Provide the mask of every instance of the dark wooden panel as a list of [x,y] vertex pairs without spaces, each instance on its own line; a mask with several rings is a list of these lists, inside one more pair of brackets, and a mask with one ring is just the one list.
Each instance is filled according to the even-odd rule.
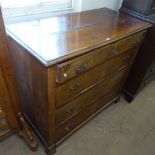
[[155,27],[152,27],[148,32],[144,41],[140,48],[140,49],[136,57],[135,62],[133,65],[131,70],[127,79],[127,82],[125,83],[124,90],[126,90],[132,94],[134,97],[136,93],[140,85],[140,84],[144,77],[149,67],[152,63],[155,58],[155,46],[154,42],[155,38],[155,35],[152,34],[155,34]]
[[[127,101],[131,102],[141,89],[142,88],[146,85],[145,81],[145,77],[147,76],[151,76],[147,79],[151,79],[149,81],[150,82],[154,79],[151,74],[153,73],[147,71],[154,69],[153,68],[153,63],[155,60],[155,46],[154,42],[155,38],[155,24],[154,15],[150,16],[145,16],[142,14],[138,13],[138,10],[133,10],[135,11],[130,10],[129,6],[128,5],[124,6],[124,4],[120,10],[125,13],[140,19],[143,19],[144,21],[148,21],[154,25],[149,29],[149,30],[147,33],[145,38],[140,48],[133,65],[124,86],[124,91],[126,98]],[[130,0],[128,0],[128,3],[130,3]],[[134,5],[135,5],[135,3],[131,4]],[[146,81],[148,82],[148,80]]]
[[[48,119],[48,96],[47,92],[48,88],[47,83],[48,82],[47,77],[47,71],[42,64],[40,64],[37,60],[30,56],[28,52],[25,50],[19,45],[15,43],[15,41],[10,38],[9,39],[9,45],[11,50],[10,54],[11,54],[13,64],[15,69],[16,77],[18,83],[21,99],[22,103],[22,107],[26,116],[26,117],[30,118],[33,123],[40,132],[44,138],[48,141],[49,136],[48,133],[49,120]],[[18,62],[17,60],[18,57]]]

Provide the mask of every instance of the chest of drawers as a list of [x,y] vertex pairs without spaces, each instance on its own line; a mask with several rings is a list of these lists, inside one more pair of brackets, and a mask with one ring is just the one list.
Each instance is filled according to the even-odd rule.
[[[145,33],[151,25],[123,14],[118,13],[108,9],[102,9],[73,14],[61,15],[54,17],[18,23],[10,24],[7,25],[8,38],[10,43],[10,53],[15,70],[21,97],[25,117],[31,125],[41,140],[48,153],[54,152],[56,146],[80,127],[103,109],[112,103],[118,100],[125,79],[136,55],[138,49],[145,36]],[[24,24],[25,29],[22,30]]]

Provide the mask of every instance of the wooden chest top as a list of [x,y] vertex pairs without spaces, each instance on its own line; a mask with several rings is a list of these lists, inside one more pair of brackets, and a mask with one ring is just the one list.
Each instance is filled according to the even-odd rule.
[[39,60],[43,64],[46,66],[50,66],[55,64],[72,58],[83,54],[89,52],[89,51],[102,46],[116,41],[147,28],[151,26],[150,24],[124,14],[105,8],[100,9],[78,13],[74,13],[62,15],[55,16],[46,18],[41,18],[33,20],[28,20],[12,23],[6,25],[7,33]]

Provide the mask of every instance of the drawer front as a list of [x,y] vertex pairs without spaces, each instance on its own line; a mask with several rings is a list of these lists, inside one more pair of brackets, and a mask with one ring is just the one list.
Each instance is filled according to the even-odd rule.
[[84,93],[82,94],[78,97],[74,99],[64,106],[60,108],[56,111],[56,126],[59,126],[74,115],[78,113],[83,109],[84,109],[93,103],[96,102],[97,99],[100,98],[107,93],[113,89],[115,89],[119,87],[121,85],[122,79],[126,72],[126,68],[125,68],[114,75],[107,79],[102,81]]
[[106,60],[110,58],[128,50],[140,43],[144,35],[144,32],[139,32],[141,33],[136,34],[121,40],[117,42],[101,48],[95,50],[89,53],[79,57],[71,60],[64,63],[60,64],[57,65],[57,80],[56,78],[57,83],[62,83],[75,76],[79,75],[84,72],[88,70],[93,67],[102,63]]
[[69,120],[64,124],[58,128],[56,130],[56,142],[58,142],[63,138],[68,135],[74,130],[80,126],[80,124],[87,120],[89,117],[99,110],[99,108],[104,107],[106,105],[116,97],[117,91],[117,90],[110,92],[104,96],[103,96],[93,104],[92,104],[73,117],[73,118]]
[[106,61],[105,63],[98,66],[88,71],[83,74],[72,79],[64,83],[65,84],[58,85],[57,90],[56,97],[57,107],[59,107],[66,103],[73,97],[77,95],[83,91],[87,89],[91,86],[100,81],[107,76],[115,72],[128,65],[134,53],[133,54],[132,50],[117,56],[111,59]]

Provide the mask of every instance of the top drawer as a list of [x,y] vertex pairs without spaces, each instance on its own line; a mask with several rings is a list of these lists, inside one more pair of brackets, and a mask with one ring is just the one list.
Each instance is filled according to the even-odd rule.
[[84,72],[93,67],[102,63],[106,60],[110,58],[128,50],[136,46],[138,46],[143,39],[144,37],[144,32],[141,32],[136,34],[121,40],[107,46],[105,46],[101,48],[99,48],[87,54],[81,56],[77,58],[75,58],[71,60],[57,65],[57,83],[62,83],[68,80],[73,77],[78,75]]

